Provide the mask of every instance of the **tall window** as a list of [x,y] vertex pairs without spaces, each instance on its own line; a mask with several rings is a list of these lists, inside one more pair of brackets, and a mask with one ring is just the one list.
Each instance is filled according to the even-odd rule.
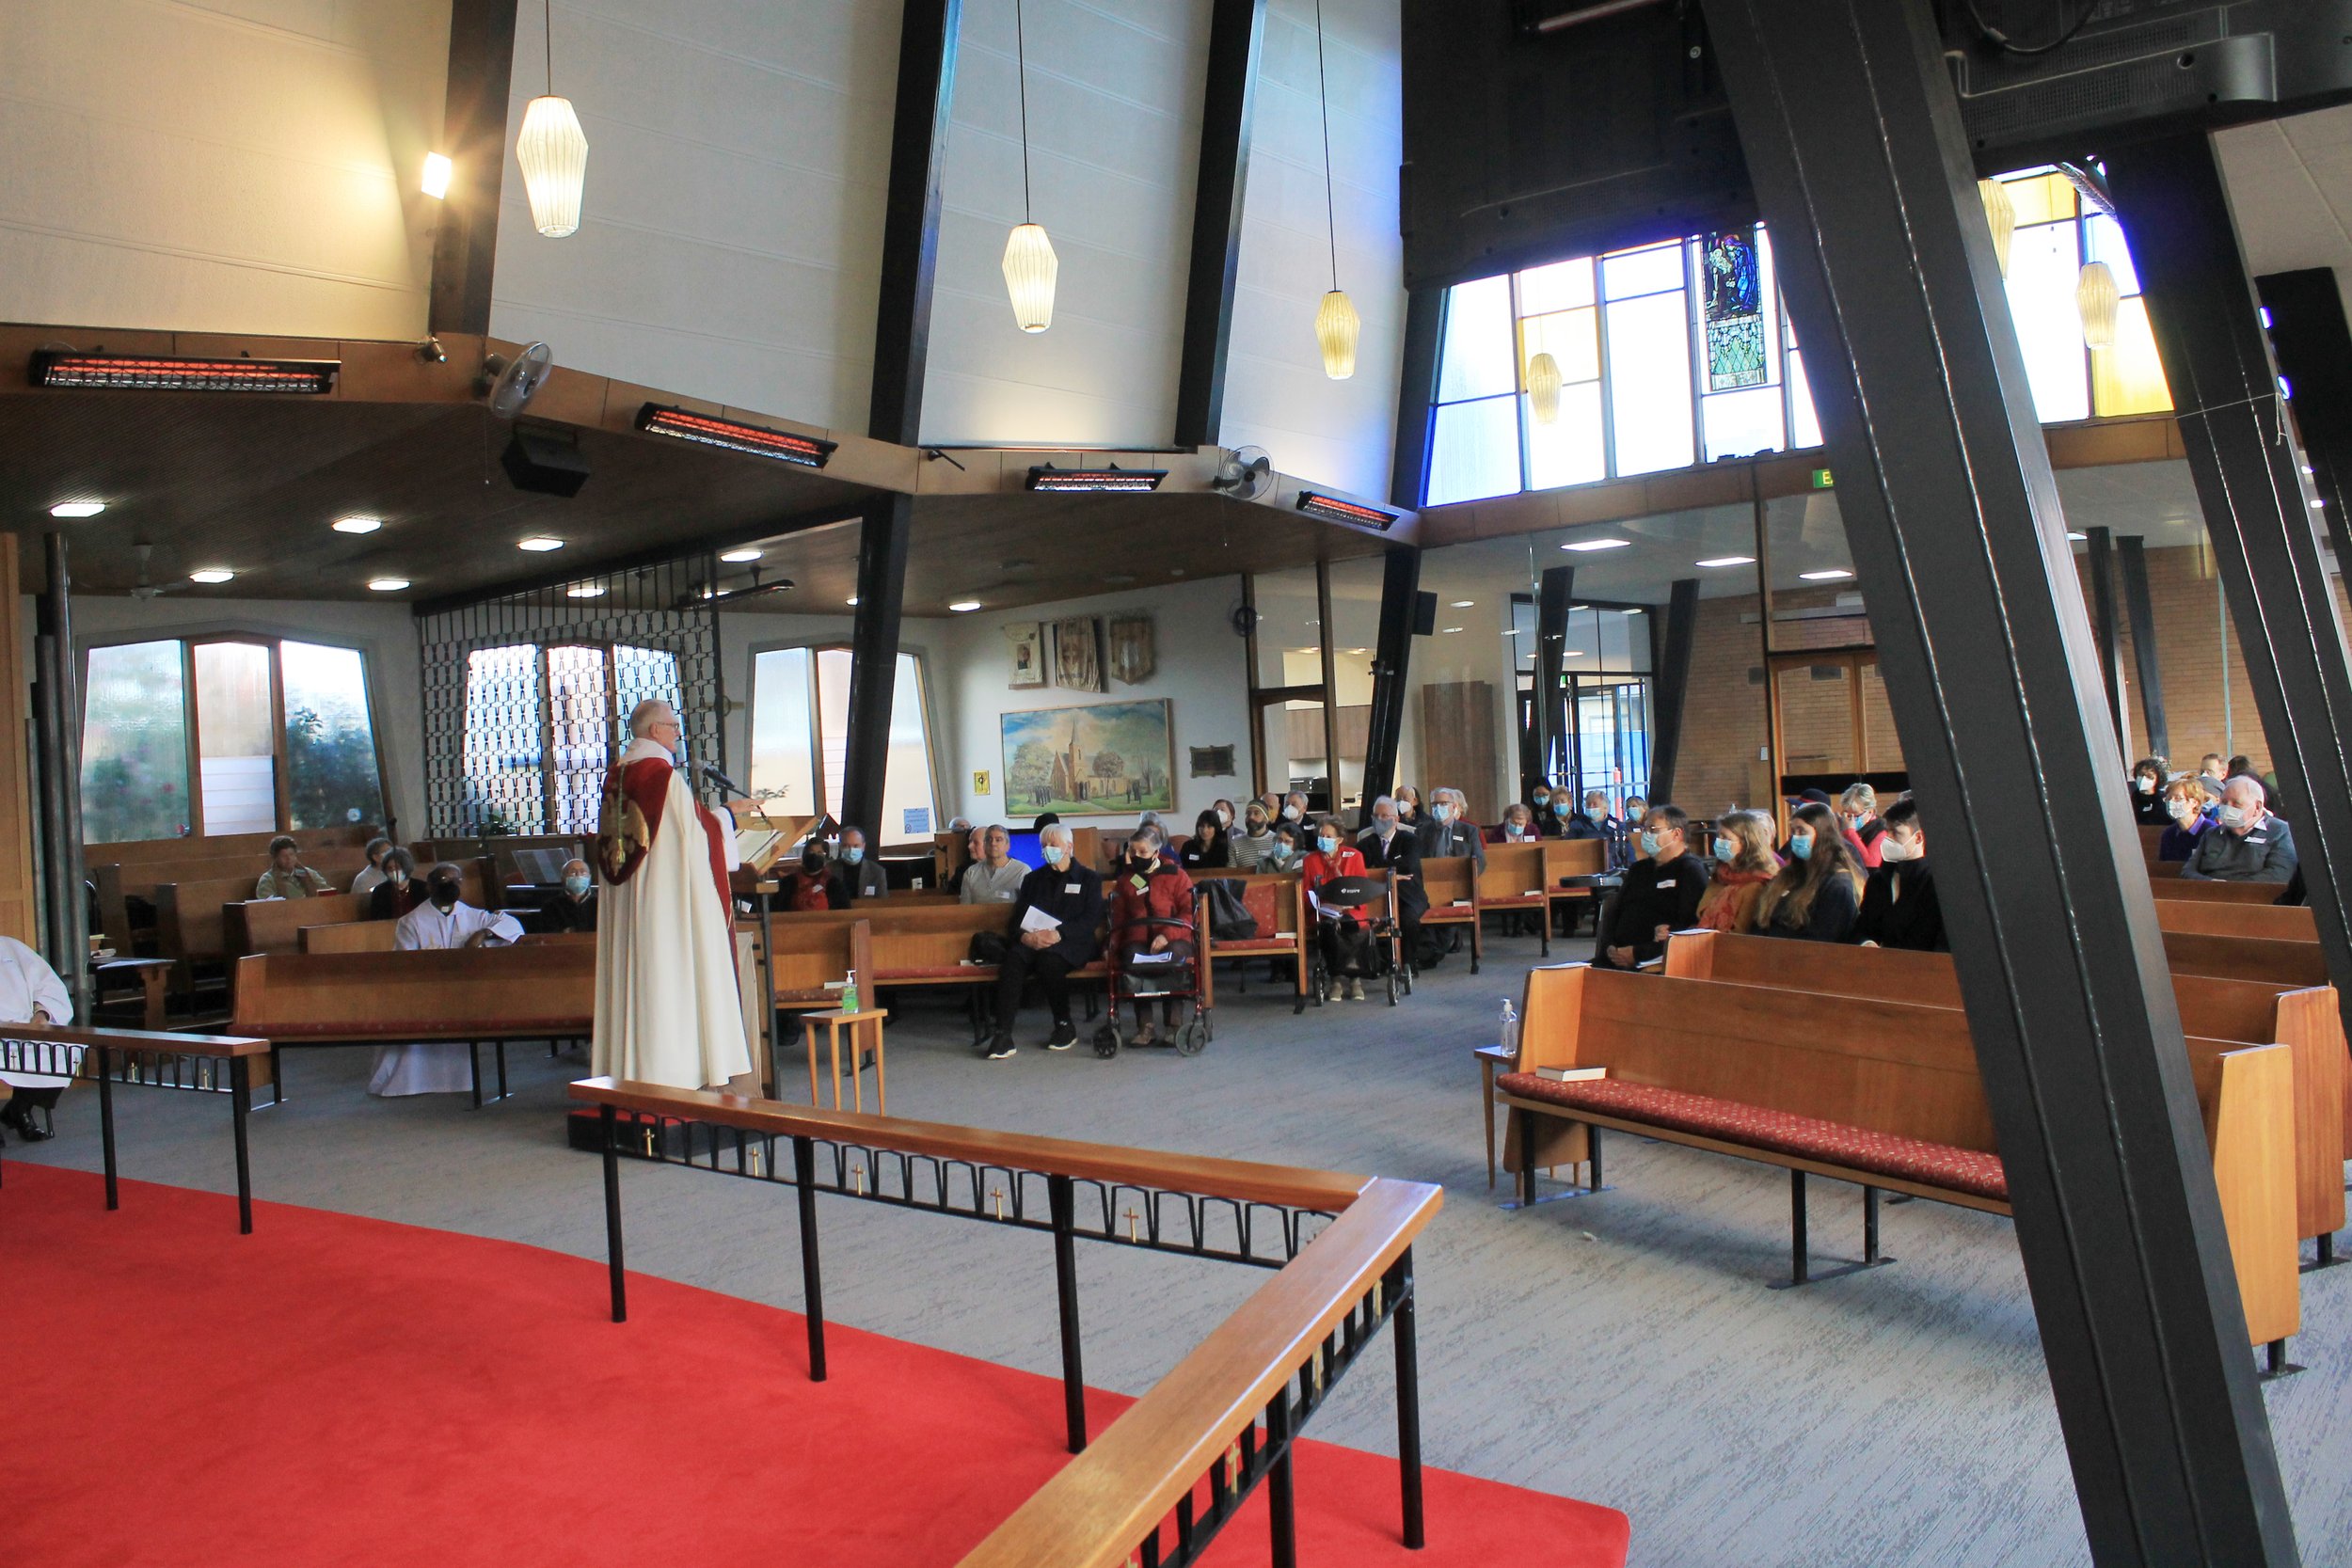
[[356,649],[276,639],[232,637],[202,640],[170,640],[92,648],[87,664],[82,781],[86,837],[96,843],[184,835],[261,832],[381,822],[385,801],[364,657]]
[[[841,812],[848,749],[848,698],[852,654],[845,645],[766,650],[755,656],[750,788],[778,815],[809,816]],[[903,651],[898,654],[882,821],[855,824],[882,843],[926,837],[935,831],[934,754],[929,735],[922,663],[917,655]]]
[[640,701],[655,697],[680,705],[677,656],[665,650],[596,642],[567,642],[543,646],[530,643],[476,649],[468,656],[465,767],[469,820],[488,832],[576,834],[594,832],[600,808],[602,773],[628,742],[627,718]]

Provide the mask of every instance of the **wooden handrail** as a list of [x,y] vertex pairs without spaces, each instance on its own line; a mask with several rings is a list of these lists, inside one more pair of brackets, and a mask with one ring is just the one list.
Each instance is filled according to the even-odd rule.
[[1104,1432],[961,1560],[961,1568],[1120,1568],[1137,1544],[1201,1480],[1408,1246],[1442,1204],[1440,1188],[1384,1178],[1367,1182],[1348,1208]]
[[712,1091],[687,1091],[600,1076],[573,1083],[568,1093],[577,1101],[658,1116],[682,1117],[767,1134],[815,1138],[1112,1183],[1163,1188],[1211,1196],[1335,1213],[1348,1209],[1377,1182],[1363,1177],[1216,1158],[1123,1148],[1098,1144],[791,1104]]
[[211,1057],[233,1057],[265,1055],[272,1048],[267,1040],[243,1037],[230,1037],[155,1031],[97,1030],[66,1026],[10,1023],[0,1025],[0,1039],[49,1040],[89,1047],[103,1046],[130,1054],[198,1055]]

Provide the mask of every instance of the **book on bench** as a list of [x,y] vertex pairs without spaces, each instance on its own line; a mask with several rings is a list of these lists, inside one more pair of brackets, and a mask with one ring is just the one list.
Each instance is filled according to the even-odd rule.
[[1534,1070],[1539,1078],[1558,1082],[1587,1081],[1606,1078],[1608,1070],[1605,1066],[1539,1066]]

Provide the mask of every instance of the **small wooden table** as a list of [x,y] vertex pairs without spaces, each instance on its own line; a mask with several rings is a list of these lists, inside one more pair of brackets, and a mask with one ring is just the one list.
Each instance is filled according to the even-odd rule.
[[[176,960],[150,958],[119,958],[96,963],[94,971],[102,986],[105,979],[136,980],[143,993],[144,1010],[140,1028],[150,1031],[163,1031],[166,1027],[166,985],[170,974],[177,967]],[[93,997],[93,1010],[102,999]]]
[[1498,1045],[1475,1047],[1472,1053],[1482,1069],[1482,1121],[1484,1125],[1489,1189],[1497,1187],[1497,1155],[1494,1118],[1495,1097],[1494,1085],[1498,1069],[1514,1070],[1516,1066],[1516,1053]]
[[886,1068],[883,1038],[883,1022],[888,1016],[887,1009],[874,1007],[850,1012],[834,1009],[803,1014],[803,1039],[807,1056],[812,1107],[818,1105],[817,1025],[826,1025],[834,1110],[841,1109],[841,1046],[844,1028],[850,1033],[850,1072],[854,1110],[863,1111],[860,1029],[871,1025],[871,1047],[877,1071],[878,1113],[886,1115]]

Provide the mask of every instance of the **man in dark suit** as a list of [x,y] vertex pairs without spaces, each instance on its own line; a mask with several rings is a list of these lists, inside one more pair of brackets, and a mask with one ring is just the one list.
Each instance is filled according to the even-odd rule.
[[1421,921],[1429,905],[1421,876],[1421,851],[1418,835],[1403,828],[1394,800],[1384,795],[1374,802],[1371,823],[1356,843],[1369,869],[1388,869],[1395,888],[1402,952],[1416,967],[1422,963]]
[[[1076,1044],[1077,1031],[1070,1013],[1069,974],[1096,958],[1105,906],[1101,879],[1096,871],[1075,862],[1071,831],[1057,822],[1039,832],[1044,864],[1025,877],[1012,909],[1005,953],[999,963],[994,1032],[983,1053],[992,1061],[1017,1053],[1011,1028],[1028,978],[1035,975],[1056,1020],[1045,1050],[1062,1052]],[[1028,930],[1032,911],[1058,924]]]

